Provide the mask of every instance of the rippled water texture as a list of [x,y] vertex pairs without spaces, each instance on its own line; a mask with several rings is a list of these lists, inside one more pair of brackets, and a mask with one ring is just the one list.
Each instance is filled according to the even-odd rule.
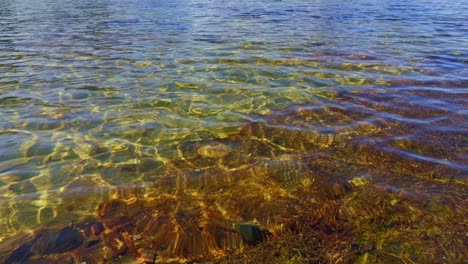
[[0,0],[0,263],[159,263],[197,261],[271,263],[466,263],[468,240],[466,236],[468,150],[468,42],[467,5],[463,0],[431,1],[316,0],[310,1],[219,1],[100,1]]

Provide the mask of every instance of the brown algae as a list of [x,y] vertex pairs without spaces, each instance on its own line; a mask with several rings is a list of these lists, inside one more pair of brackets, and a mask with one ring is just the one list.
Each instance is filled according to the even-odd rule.
[[[325,136],[312,129],[298,131],[278,128],[286,123],[301,126],[308,126],[308,120],[316,115],[316,111],[302,107],[276,113],[261,123],[248,124],[235,133],[222,139],[180,142],[178,147],[179,155],[164,166],[164,170],[154,171],[153,184],[116,187],[101,185],[108,193],[92,215],[75,222],[70,226],[45,226],[29,234],[7,238],[2,243],[0,260],[5,263],[112,263],[171,263],[204,262],[227,263],[237,262],[258,263],[463,263],[467,257],[466,222],[467,207],[466,184],[462,179],[463,171],[422,161],[404,160],[399,156],[380,151],[382,146],[358,144],[360,137],[352,134]],[[393,133],[405,127],[377,126],[362,129],[367,135]],[[134,161],[135,171],[141,170],[142,163]]]

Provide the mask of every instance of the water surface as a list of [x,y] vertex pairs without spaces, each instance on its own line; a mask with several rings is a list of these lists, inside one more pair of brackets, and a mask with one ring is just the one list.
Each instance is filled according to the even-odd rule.
[[54,1],[0,0],[0,260],[12,263],[51,261],[69,261],[93,263],[122,262],[215,261],[324,262],[380,261],[385,263],[466,262],[466,189],[468,133],[467,116],[468,6],[460,0],[438,1],[312,1]]

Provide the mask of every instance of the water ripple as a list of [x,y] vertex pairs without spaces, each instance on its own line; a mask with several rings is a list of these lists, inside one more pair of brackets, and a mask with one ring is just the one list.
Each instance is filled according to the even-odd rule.
[[[317,194],[320,188],[329,203],[346,204],[352,200],[339,200],[357,185],[372,181],[371,190],[380,190],[392,196],[390,209],[398,195],[430,204],[432,195],[455,201],[460,200],[450,183],[466,188],[468,135],[467,131],[468,57],[466,16],[468,9],[464,1],[376,1],[372,0],[342,1],[245,1],[114,1],[49,1],[0,1],[0,235],[0,239],[58,219],[66,220],[91,214],[97,205],[114,197],[127,197],[135,185],[154,188],[174,198],[181,193],[200,202],[197,208],[205,208],[200,195],[212,189],[224,196],[228,185],[234,183],[247,189],[270,186],[262,199],[272,201],[271,193],[281,193],[277,202],[288,206],[271,206],[276,210],[292,210],[295,196]],[[238,219],[262,221],[256,213],[248,213],[249,199],[236,212],[217,209]],[[352,213],[357,204],[336,210],[337,219]],[[371,249],[359,252],[361,260],[371,253]],[[82,207],[72,204],[74,198],[84,201]],[[329,231],[342,228],[328,226]]]

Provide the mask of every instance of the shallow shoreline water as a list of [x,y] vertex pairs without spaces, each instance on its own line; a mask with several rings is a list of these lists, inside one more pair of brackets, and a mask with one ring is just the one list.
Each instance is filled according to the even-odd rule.
[[467,151],[468,29],[464,19],[468,8],[460,1],[399,3],[362,0],[345,3],[338,1],[260,1],[177,1],[169,3],[146,1],[70,1],[33,3],[27,0],[0,1],[0,234],[0,262],[13,263],[135,263],[199,262],[340,263],[461,263],[466,261]]

